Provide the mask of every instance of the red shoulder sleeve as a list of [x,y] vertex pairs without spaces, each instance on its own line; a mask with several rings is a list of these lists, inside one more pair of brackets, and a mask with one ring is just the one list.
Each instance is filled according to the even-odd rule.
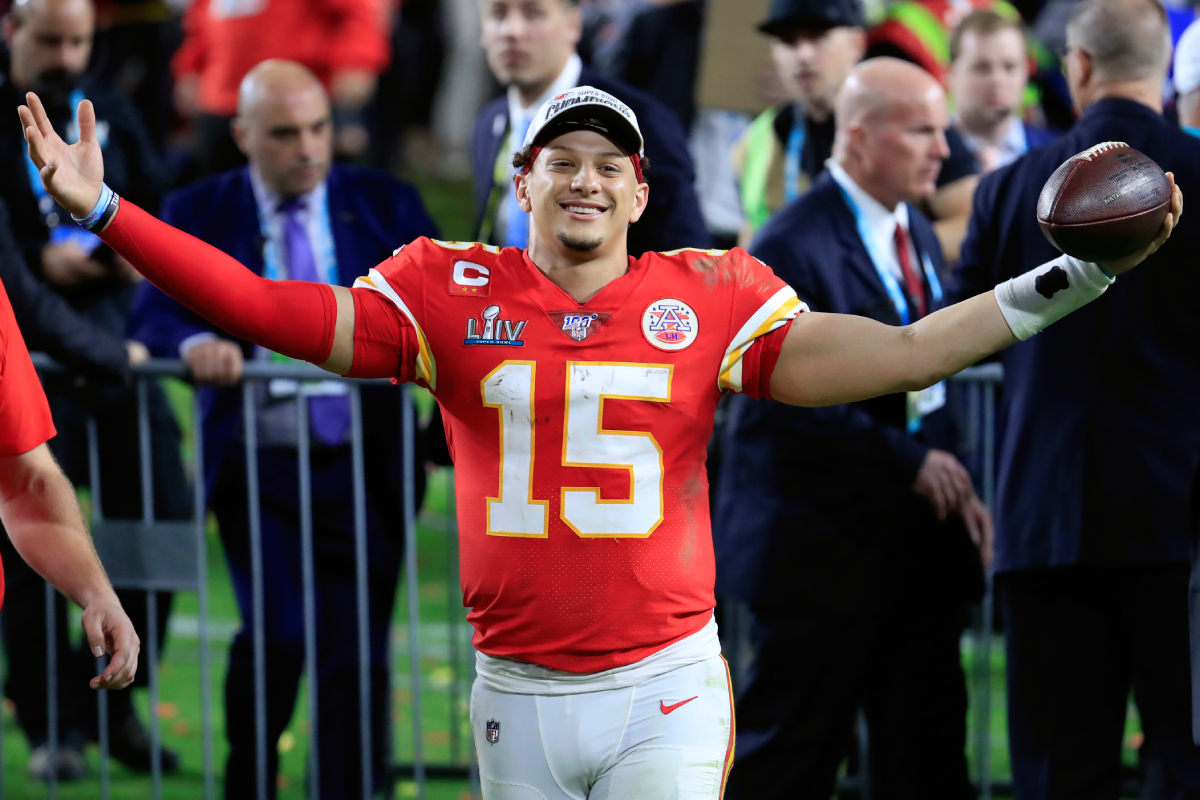
[[[733,282],[732,303],[726,350],[719,374],[719,385],[722,390],[747,393],[757,397],[769,396],[770,375],[778,358],[788,323],[808,308],[790,287],[767,266],[738,247],[723,256],[725,270]],[[751,351],[756,351],[752,360],[745,359]],[[762,348],[754,345],[761,339],[765,339]],[[765,337],[774,332],[781,332],[766,341]]]
[[0,456],[13,456],[25,453],[44,443],[56,434],[48,403],[18,327],[7,295],[0,284]]
[[392,257],[355,282],[355,349],[351,377],[392,377],[401,382],[414,381],[436,391],[437,365],[427,332],[429,328],[427,292],[436,292],[438,279],[448,270],[454,255],[476,246],[451,242],[440,242],[422,237],[396,251]]

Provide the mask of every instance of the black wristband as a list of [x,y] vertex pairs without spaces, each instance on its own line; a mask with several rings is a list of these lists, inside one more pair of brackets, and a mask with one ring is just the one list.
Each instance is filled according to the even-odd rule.
[[97,234],[101,233],[111,222],[118,212],[120,203],[120,197],[114,192],[109,204],[91,230]]

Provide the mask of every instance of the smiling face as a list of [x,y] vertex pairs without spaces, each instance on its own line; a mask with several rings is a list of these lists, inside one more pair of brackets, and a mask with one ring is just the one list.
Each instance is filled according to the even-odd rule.
[[649,187],[644,183],[639,183],[629,156],[607,138],[593,131],[577,130],[560,135],[548,142],[539,153],[530,170],[516,177],[516,193],[522,209],[531,214],[531,240],[535,237],[544,242],[557,241],[560,246],[576,253],[608,254],[614,247],[625,247],[627,227],[641,217],[647,202]]

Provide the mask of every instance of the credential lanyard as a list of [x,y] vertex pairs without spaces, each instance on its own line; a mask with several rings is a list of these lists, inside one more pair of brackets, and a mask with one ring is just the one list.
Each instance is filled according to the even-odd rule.
[[[874,267],[884,286],[901,320],[901,325],[907,325],[911,321],[907,299],[891,270],[886,267],[886,260],[882,255],[880,244],[870,230],[860,209],[845,188],[839,183],[839,187],[845,200],[855,217],[857,229]],[[934,302],[940,302],[943,296],[942,288],[931,260],[927,254],[921,254],[922,266]]]
[[492,236],[497,233],[495,225],[500,215],[500,208],[506,195],[506,190],[511,191],[512,187],[508,171],[511,166],[511,153],[520,148],[519,144],[514,142],[515,132],[510,124],[510,129],[497,155],[493,168],[493,184],[484,213],[478,238],[485,243],[493,239],[500,245],[504,244],[502,238]]
[[785,199],[790,202],[800,198],[800,181],[802,169],[802,157],[807,135],[805,114],[799,106],[794,106],[794,121],[789,135],[784,165],[784,184]]
[[[63,223],[58,219],[51,219],[51,215],[55,214],[56,203],[44,187],[39,171],[29,154],[28,148],[23,148],[26,167],[31,187],[35,197],[43,223],[52,229]],[[78,140],[78,128],[75,123],[79,106],[85,98],[83,91],[77,88],[70,93],[69,102],[71,108],[72,124],[67,126],[66,139],[68,144],[75,144]]]

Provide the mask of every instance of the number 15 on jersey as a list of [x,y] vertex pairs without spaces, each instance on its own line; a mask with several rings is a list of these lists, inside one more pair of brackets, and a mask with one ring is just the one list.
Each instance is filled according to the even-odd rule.
[[[602,500],[600,487],[561,487],[561,520],[581,537],[648,537],[663,520],[663,450],[650,432],[604,430],[603,417],[605,399],[660,402],[671,402],[672,365],[601,362],[568,362],[561,465],[565,467],[588,467],[626,470],[629,476],[628,499]],[[536,361],[504,361],[481,381],[482,405],[500,412],[499,496],[487,498],[487,535],[546,539],[549,528],[549,501],[532,498],[535,445]]]

